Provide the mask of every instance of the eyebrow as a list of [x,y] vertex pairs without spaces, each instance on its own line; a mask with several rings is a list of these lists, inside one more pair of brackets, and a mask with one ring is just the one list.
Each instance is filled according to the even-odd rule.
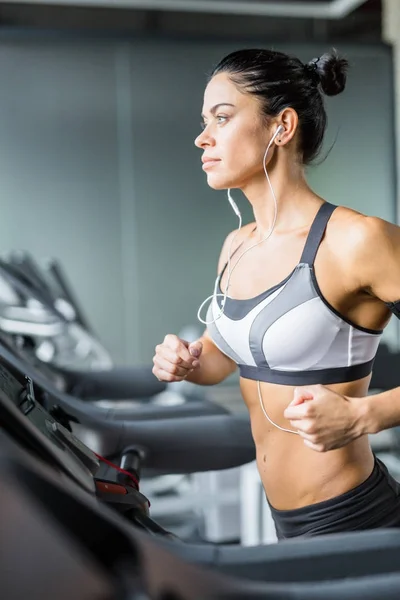
[[[224,106],[229,106],[234,107],[234,104],[224,102],[222,103],[217,104],[210,109],[210,113],[214,116],[215,116],[215,113],[219,107]],[[205,118],[205,116],[202,112],[201,116],[204,120]]]

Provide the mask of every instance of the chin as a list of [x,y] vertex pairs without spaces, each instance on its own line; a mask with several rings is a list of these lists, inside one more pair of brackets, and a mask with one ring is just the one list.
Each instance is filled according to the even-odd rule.
[[237,187],[235,182],[227,180],[226,178],[214,176],[208,176],[207,181],[209,187],[215,190],[225,190],[229,188],[232,188]]
[[228,189],[228,186],[221,183],[213,182],[208,182],[209,187],[215,190],[224,190]]

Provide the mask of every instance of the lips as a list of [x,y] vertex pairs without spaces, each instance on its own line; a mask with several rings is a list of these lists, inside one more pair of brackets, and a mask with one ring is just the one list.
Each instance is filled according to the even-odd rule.
[[203,170],[205,170],[210,168],[214,166],[221,161],[220,160],[220,159],[209,157],[202,157],[203,167],[202,165]]
[[208,156],[203,156],[201,159],[203,163],[209,162],[213,162],[221,160],[220,159]]

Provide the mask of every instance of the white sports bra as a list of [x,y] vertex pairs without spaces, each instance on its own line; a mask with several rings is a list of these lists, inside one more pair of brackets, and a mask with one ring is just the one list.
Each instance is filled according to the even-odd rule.
[[299,264],[282,282],[251,299],[237,300],[227,297],[223,315],[216,319],[221,310],[221,294],[220,283],[225,267],[216,280],[213,299],[208,310],[207,321],[216,321],[208,325],[209,334],[218,348],[237,363],[242,377],[254,380],[286,385],[332,384],[357,380],[370,374],[383,330],[371,330],[356,325],[337,312],[322,295],[315,276],[314,267],[315,257],[330,217],[336,206],[325,202],[321,207],[311,227]]

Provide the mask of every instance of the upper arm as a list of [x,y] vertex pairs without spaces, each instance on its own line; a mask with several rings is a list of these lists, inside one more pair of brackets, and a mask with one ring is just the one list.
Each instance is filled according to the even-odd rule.
[[363,217],[356,234],[358,247],[356,263],[362,287],[371,294],[385,303],[391,308],[390,304],[400,301],[400,228],[396,225],[374,217]]
[[203,345],[203,354],[207,354],[207,352],[211,352],[211,361],[214,368],[219,372],[219,376],[221,381],[223,380],[231,374],[237,369],[237,365],[234,360],[221,351],[216,345],[213,340],[209,333],[206,329],[202,337]]

